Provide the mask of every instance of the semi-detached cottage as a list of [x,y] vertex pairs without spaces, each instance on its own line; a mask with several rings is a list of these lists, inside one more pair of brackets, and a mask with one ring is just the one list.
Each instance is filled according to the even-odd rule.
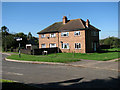
[[38,31],[39,37],[39,48],[51,48],[58,47],[61,52],[68,52],[66,53],[70,52],[81,53],[85,53],[97,51],[97,50],[99,46],[99,32],[100,30],[95,27],[91,25],[88,19],[87,19],[86,23],[84,20],[80,19],[76,19],[68,20],[66,16],[64,16],[62,22],[56,22],[53,24],[49,26],[43,30],[39,32]]

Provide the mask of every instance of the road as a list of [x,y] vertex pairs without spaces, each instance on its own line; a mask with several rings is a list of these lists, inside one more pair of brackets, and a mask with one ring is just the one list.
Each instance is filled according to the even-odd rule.
[[[15,62],[11,62],[3,60],[2,63],[2,78],[5,79],[11,80],[18,81],[22,83],[23,83],[36,86],[41,88],[48,87],[67,87],[88,88],[104,88],[102,87],[109,88],[114,88],[118,87],[118,72],[116,71],[110,70],[96,69],[92,68],[74,67],[70,66],[54,65],[36,64],[19,63]],[[8,55],[6,55],[2,54],[4,55],[2,55],[3,59]]]

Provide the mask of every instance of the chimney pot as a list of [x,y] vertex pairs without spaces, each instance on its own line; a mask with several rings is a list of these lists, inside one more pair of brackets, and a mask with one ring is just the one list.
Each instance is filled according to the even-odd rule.
[[86,28],[87,26],[88,28],[90,23],[88,19],[87,18],[86,24]]

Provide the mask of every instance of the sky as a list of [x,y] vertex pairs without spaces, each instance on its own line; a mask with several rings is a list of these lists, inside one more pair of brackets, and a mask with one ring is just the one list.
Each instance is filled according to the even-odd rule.
[[6,25],[9,29],[9,32],[12,33],[25,32],[23,33],[28,34],[28,32],[31,32],[33,36],[38,37],[37,31],[38,32],[42,30],[53,23],[62,21],[63,16],[67,16],[69,20],[70,19],[76,19],[80,18],[86,21],[88,18],[91,24],[101,30],[100,33],[100,39],[102,39],[106,38],[110,36],[118,37],[118,2],[2,2],[2,26]]

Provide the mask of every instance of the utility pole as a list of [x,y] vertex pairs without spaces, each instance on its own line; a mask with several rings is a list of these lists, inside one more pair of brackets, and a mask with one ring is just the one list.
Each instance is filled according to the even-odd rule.
[[19,58],[21,58],[20,46],[20,41],[19,44]]
[[15,41],[19,41],[19,58],[21,58],[20,46],[20,41],[23,39],[19,37],[13,37],[17,40]]

